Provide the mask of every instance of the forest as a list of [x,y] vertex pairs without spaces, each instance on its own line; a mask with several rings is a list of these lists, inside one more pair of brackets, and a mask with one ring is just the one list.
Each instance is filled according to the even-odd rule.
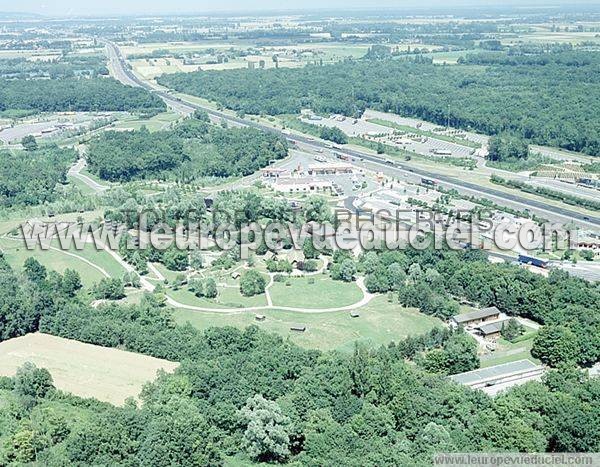
[[32,110],[43,112],[84,111],[140,111],[148,113],[167,110],[163,101],[156,96],[141,88],[126,86],[111,78],[64,78],[66,79],[13,80],[0,80],[0,111],[9,109]]
[[[460,371],[471,366],[469,340],[463,332],[438,329],[379,348],[356,346],[353,352],[345,353],[303,349],[282,338],[252,326],[243,330],[227,327],[199,331],[188,325],[176,325],[158,294],[146,294],[138,305],[108,304],[97,309],[84,304],[78,273],[67,270],[62,275],[48,270],[32,258],[26,261],[22,270],[14,272],[0,256],[0,340],[37,330],[108,347],[116,347],[181,362],[175,374],[164,374],[143,389],[140,402],[129,401],[121,408],[89,399],[84,400],[57,390],[48,371],[27,364],[12,378],[0,378],[0,395],[7,410],[0,411],[0,464],[36,462],[50,466],[74,465],[187,466],[220,465],[227,463],[269,462],[308,465],[343,465],[356,466],[429,465],[434,452],[519,451],[591,452],[599,450],[600,380],[588,378],[573,365],[572,355],[558,354],[543,382],[533,382],[511,389],[494,398],[448,381],[434,364],[440,354]],[[557,311],[545,317],[546,322],[571,320],[573,304],[582,302],[584,294],[592,296],[587,312],[598,310],[598,292],[590,286],[584,289],[577,280],[560,277],[544,278],[519,270],[524,280],[515,281],[510,266],[487,274],[478,256],[465,252],[414,251],[407,253],[404,266],[417,265],[424,270],[437,269],[439,282],[463,289],[470,299],[485,299],[491,286],[481,277],[494,276],[495,292],[512,291],[530,282]],[[560,328],[549,327],[548,348],[563,340]],[[471,270],[475,276],[472,287],[464,283]]]
[[349,60],[331,65],[306,67],[298,69],[203,71],[159,76],[159,83],[177,90],[213,100],[228,108],[248,114],[298,114],[302,108],[310,108],[319,113],[341,113],[348,116],[360,116],[366,107],[418,118],[444,125],[449,121],[451,126],[474,130],[491,135],[507,132],[537,144],[544,144],[600,156],[599,121],[589,117],[600,113],[600,98],[598,58],[591,52],[566,52],[539,54],[538,59],[516,59],[507,55],[490,53],[478,62],[477,55],[456,66],[437,65],[426,59]]
[[283,158],[287,155],[287,140],[275,135],[250,128],[226,128],[209,124],[207,115],[197,112],[193,117],[182,122],[173,129],[151,133],[145,128],[130,132],[103,132],[89,144],[87,160],[91,171],[104,179],[114,181],[126,181],[142,178],[175,178],[180,181],[188,182],[200,177],[210,176],[215,177],[243,176],[248,175],[269,164],[270,161]]
[[66,173],[69,167],[76,159],[76,152],[71,149],[63,149],[56,146],[48,146],[30,151],[0,151],[0,206],[6,207],[35,205],[53,201],[56,197],[56,186],[60,183],[66,183]]
[[83,76],[94,77],[108,75],[109,73],[103,55],[66,55],[59,60],[51,61],[31,61],[23,57],[4,59],[0,59],[0,78],[21,79],[44,78],[56,79],[61,78],[71,78],[77,76]]

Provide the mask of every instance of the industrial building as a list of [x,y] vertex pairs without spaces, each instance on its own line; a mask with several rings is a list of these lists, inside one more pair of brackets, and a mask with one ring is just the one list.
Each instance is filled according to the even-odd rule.
[[479,369],[450,376],[451,381],[468,386],[474,389],[479,389],[490,395],[494,395],[504,389],[517,385],[523,384],[529,381],[540,380],[544,372],[544,367],[538,365],[527,359],[523,359],[486,368]]

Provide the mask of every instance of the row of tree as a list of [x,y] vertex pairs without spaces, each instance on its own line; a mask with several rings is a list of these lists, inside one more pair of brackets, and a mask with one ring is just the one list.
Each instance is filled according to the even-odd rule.
[[[319,113],[341,113],[348,116],[359,116],[368,107],[423,119],[442,125],[450,121],[451,125],[491,134],[506,132],[515,134],[539,144],[547,144],[600,156],[600,142],[595,121],[588,116],[600,112],[598,90],[588,85],[598,79],[597,61],[592,52],[565,53],[543,54],[543,61],[527,60],[517,67],[509,61],[489,60],[484,66],[474,67],[468,63],[450,67],[433,64],[423,60],[346,61],[326,66],[309,66],[301,69],[235,70],[171,74],[161,76],[158,82],[174,89],[213,100],[228,108],[248,114],[295,114],[308,107]],[[581,96],[586,96],[586,105],[582,105]]]
[[111,78],[92,78],[88,79],[67,78],[63,79],[17,80],[0,80],[0,110],[14,109],[33,110],[44,112],[84,111],[106,111],[153,112],[166,110],[165,103],[156,96],[142,88],[127,86]]

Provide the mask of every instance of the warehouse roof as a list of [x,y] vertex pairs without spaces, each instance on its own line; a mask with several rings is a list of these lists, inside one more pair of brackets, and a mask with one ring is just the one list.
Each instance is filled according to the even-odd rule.
[[497,307],[493,306],[493,307],[484,308],[467,313],[453,316],[453,320],[457,323],[461,323],[468,322],[479,319],[483,319],[492,316],[499,315],[500,311]]
[[480,383],[497,380],[508,376],[521,374],[542,369],[532,361],[525,359],[471,371],[450,376],[450,379],[458,383],[471,386]]

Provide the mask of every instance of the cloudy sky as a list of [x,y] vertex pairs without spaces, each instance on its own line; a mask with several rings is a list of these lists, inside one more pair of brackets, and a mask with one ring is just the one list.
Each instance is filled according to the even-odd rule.
[[[21,0],[14,2],[0,0],[0,12],[17,12],[34,13],[52,16],[60,16],[136,14],[202,13],[224,11],[248,11],[312,9],[350,9],[363,8],[372,10],[378,8],[395,8],[441,6],[447,8],[452,6],[517,5],[545,5],[568,4],[574,2],[567,0],[290,0],[286,1],[276,0],[221,0],[217,1],[195,0]],[[577,4],[598,4],[600,0],[578,0]]]

